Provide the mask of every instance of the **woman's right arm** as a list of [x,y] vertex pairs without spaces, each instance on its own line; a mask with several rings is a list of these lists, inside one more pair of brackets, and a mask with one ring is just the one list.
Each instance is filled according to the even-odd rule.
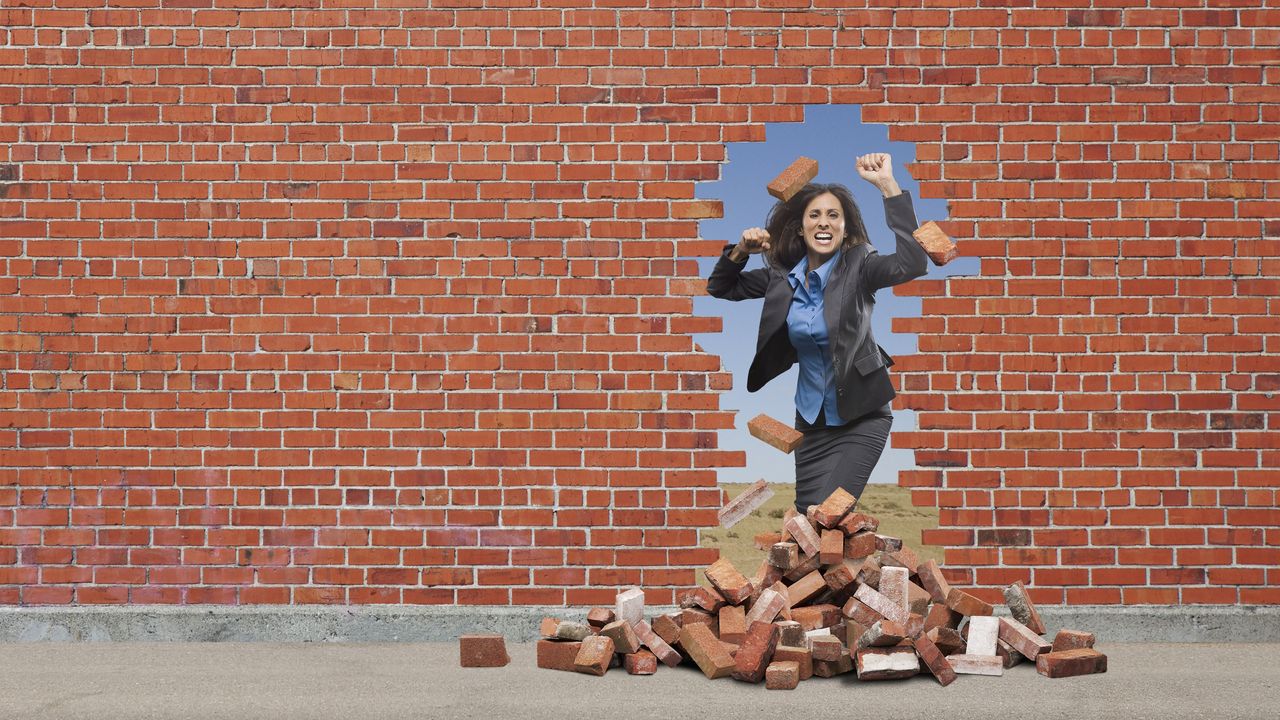
[[768,284],[769,273],[767,269],[760,269],[742,272],[750,255],[768,249],[768,234],[759,228],[744,232],[743,241],[736,245],[732,244],[726,245],[708,280],[707,288],[708,294],[714,297],[734,301],[764,297]]

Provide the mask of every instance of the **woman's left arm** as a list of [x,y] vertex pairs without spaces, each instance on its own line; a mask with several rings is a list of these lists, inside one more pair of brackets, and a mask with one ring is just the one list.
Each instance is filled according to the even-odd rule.
[[892,174],[892,165],[887,153],[859,156],[856,166],[860,175],[878,188],[884,197],[884,210],[887,223],[896,240],[896,253],[888,255],[882,255],[872,247],[863,264],[863,280],[867,293],[873,293],[878,289],[904,283],[927,274],[928,258],[924,249],[912,234],[918,227],[910,194],[901,189]]

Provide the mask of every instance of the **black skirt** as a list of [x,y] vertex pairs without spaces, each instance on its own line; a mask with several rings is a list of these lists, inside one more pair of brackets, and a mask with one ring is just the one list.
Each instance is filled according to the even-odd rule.
[[804,514],[811,504],[819,504],[838,488],[842,488],[855,497],[860,497],[886,445],[893,419],[890,403],[839,426],[828,427],[821,411],[813,424],[806,423],[797,410],[795,426],[805,436],[795,452],[796,474],[796,511]]

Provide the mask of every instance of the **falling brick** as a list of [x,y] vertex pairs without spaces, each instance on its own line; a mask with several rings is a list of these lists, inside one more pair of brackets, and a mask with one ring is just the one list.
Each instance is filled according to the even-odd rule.
[[505,640],[502,635],[490,634],[483,635],[464,635],[459,638],[460,656],[460,666],[466,668],[493,668],[506,666],[510,661],[505,645]]
[[732,527],[773,497],[774,491],[768,487],[764,480],[759,480],[721,508],[718,514],[718,520],[721,526],[727,529]]
[[959,255],[955,242],[933,221],[928,221],[912,232],[913,236],[922,247],[935,265],[943,266]]
[[803,434],[792,427],[764,414],[760,414],[748,422],[749,433],[754,437],[763,441],[784,453],[791,453],[797,448],[803,439]]
[[788,201],[808,183],[816,177],[818,172],[818,161],[802,156],[797,159],[770,182],[767,187],[769,194],[785,202]]

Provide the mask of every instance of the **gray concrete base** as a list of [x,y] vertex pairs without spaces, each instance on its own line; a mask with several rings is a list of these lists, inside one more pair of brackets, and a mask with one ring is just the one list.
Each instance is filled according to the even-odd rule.
[[[550,615],[565,619],[585,620],[585,609],[560,607],[430,606],[228,606],[14,607],[0,607],[0,642],[446,642],[469,633],[500,633],[513,642],[527,642],[536,638],[540,618]],[[1042,606],[1038,607],[1051,635],[1063,626],[1095,633],[1101,642],[1280,642],[1280,606],[1074,606]],[[650,617],[675,608],[650,606],[645,612]],[[998,605],[998,614],[1008,610]]]

